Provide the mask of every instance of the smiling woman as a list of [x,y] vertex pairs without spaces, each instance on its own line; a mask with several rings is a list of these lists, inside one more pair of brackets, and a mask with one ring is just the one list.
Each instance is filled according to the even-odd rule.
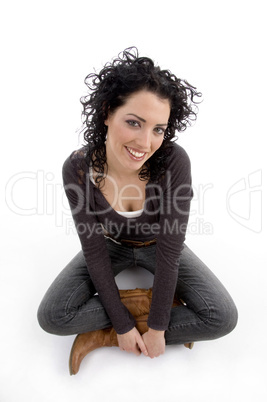
[[[70,355],[69,366],[71,374],[76,374],[84,355],[101,346],[118,346],[121,350],[154,358],[164,353],[166,345],[179,344],[192,348],[193,342],[217,338],[227,334],[235,327],[237,320],[237,310],[231,297],[216,277],[184,243],[190,208],[190,203],[193,196],[189,157],[182,147],[174,142],[176,132],[183,131],[196,117],[196,98],[201,96],[194,87],[166,70],[162,70],[149,58],[138,56],[137,49],[127,49],[112,62],[105,65],[99,74],[91,74],[85,79],[90,91],[89,95],[81,99],[83,107],[85,143],[81,149],[73,151],[63,164],[63,183],[82,248],[53,282],[42,300],[38,312],[38,321],[45,331],[59,335],[77,334]],[[119,291],[114,277],[124,269],[137,265],[154,273],[153,289],[142,289]]]
[[[157,151],[142,167],[139,173],[139,177],[157,182],[166,169],[165,163],[168,156],[168,146],[178,132],[184,131],[195,119],[198,111],[196,98],[200,98],[202,94],[186,81],[178,78],[168,70],[162,70],[148,57],[138,57],[138,52],[136,48],[130,48],[123,51],[119,56],[109,63],[98,73],[89,74],[84,81],[89,89],[89,94],[80,99],[83,106],[84,126],[84,139],[88,146],[86,150],[86,163],[91,164],[97,173],[96,182],[100,183],[106,168],[106,149],[105,145],[108,128],[106,124],[106,119],[122,106],[135,94],[142,92],[154,94],[157,101],[168,102],[169,106],[169,116],[162,121],[157,121],[155,129],[158,133],[162,133],[164,141]],[[137,126],[145,123],[143,113],[149,104],[145,104],[138,115],[142,119],[128,119],[130,124]],[[134,113],[133,109],[128,113]]]

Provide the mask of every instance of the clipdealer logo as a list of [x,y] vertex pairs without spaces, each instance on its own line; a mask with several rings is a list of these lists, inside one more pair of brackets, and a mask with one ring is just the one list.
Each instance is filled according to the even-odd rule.
[[250,230],[256,233],[260,233],[262,230],[262,170],[260,169],[251,173],[246,177],[242,178],[234,183],[228,190],[226,198],[226,206],[228,213],[237,223]]

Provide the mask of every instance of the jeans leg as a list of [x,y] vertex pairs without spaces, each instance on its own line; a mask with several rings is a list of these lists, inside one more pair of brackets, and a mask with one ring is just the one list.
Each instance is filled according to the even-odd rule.
[[202,261],[185,245],[180,261],[178,281],[176,291],[176,296],[184,301],[187,305],[173,308],[171,312],[171,317],[168,330],[165,332],[166,344],[181,344],[187,342],[210,340],[222,337],[231,332],[235,327],[237,323],[238,315],[236,307],[231,297],[225,288],[218,279]]
[[[106,328],[112,325],[110,320],[98,296],[92,281],[89,275],[86,263],[81,250],[67,265],[57,277],[46,292],[39,307],[37,315],[40,326],[47,332],[58,335],[69,335]],[[124,269],[133,264],[132,254],[132,250],[126,248],[122,248],[107,238],[106,244],[111,258],[112,268],[115,276]]]
[[[236,325],[237,321],[237,309],[231,297],[223,285],[203,262],[185,245],[180,258],[179,272],[176,293],[177,299],[182,299],[187,304],[181,306],[172,308],[171,313],[171,317],[168,330],[165,333],[166,344],[181,344],[195,341],[216,339],[225,335],[232,331]],[[151,247],[139,249],[136,253],[136,264],[154,273],[156,265],[156,257],[155,259],[156,245]]]

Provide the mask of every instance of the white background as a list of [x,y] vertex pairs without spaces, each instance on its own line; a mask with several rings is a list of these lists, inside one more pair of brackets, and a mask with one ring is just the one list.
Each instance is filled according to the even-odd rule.
[[[264,1],[141,1],[45,1],[11,1],[2,3],[0,13],[1,55],[0,93],[1,97],[1,207],[1,331],[0,402],[27,401],[137,401],[223,401],[234,402],[244,400],[262,401],[267,396],[266,381],[266,226],[262,209],[265,202],[266,161],[264,141],[266,133],[266,21]],[[78,99],[87,92],[83,80],[87,74],[100,68],[123,49],[133,45],[138,46],[141,56],[149,56],[163,68],[168,68],[178,76],[186,79],[204,93],[197,123],[180,136],[179,141],[191,157],[195,191],[187,243],[207,264],[226,286],[236,302],[239,312],[239,324],[231,334],[216,341],[197,343],[191,352],[181,346],[168,347],[164,356],[153,360],[124,353],[115,348],[97,350],[85,359],[77,376],[71,378],[68,373],[68,356],[74,337],[59,337],[47,334],[37,325],[36,312],[42,296],[54,278],[80,249],[78,237],[74,232],[66,198],[63,194],[61,172],[63,161],[83,140],[79,135],[81,106]],[[125,273],[117,280],[121,287],[149,286],[152,277],[139,271],[136,279]]]

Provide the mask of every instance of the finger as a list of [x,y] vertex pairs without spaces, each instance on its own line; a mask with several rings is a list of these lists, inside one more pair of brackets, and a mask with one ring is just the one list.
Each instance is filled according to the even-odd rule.
[[134,353],[137,357],[138,356],[141,354],[141,351],[139,347],[137,341],[134,346],[131,348],[130,352]]
[[136,348],[136,350],[134,352],[135,355],[138,356],[142,353],[141,352],[139,348]]
[[137,341],[139,347],[142,353],[146,356],[148,356],[148,351],[146,346],[141,336],[140,337]]

